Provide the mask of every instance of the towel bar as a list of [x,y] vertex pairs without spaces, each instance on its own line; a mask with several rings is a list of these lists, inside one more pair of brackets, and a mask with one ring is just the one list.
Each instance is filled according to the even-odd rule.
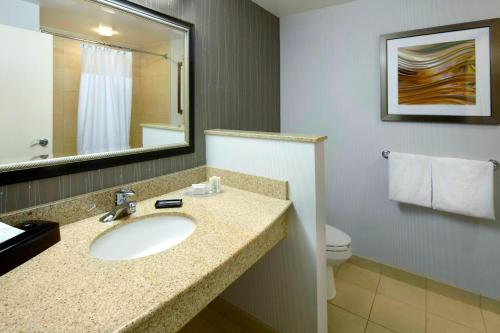
[[[386,159],[388,159],[391,152],[392,151],[387,150],[383,150],[385,151],[382,151],[382,157]],[[496,160],[490,159],[489,162],[491,162],[494,166],[495,171],[500,165],[500,163]]]

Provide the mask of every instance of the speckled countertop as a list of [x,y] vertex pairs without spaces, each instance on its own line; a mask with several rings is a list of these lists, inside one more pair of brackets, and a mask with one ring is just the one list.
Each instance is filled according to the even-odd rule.
[[132,217],[110,224],[99,223],[97,216],[61,227],[61,241],[33,259],[0,277],[0,332],[174,332],[179,329],[282,239],[286,236],[286,213],[291,201],[281,200],[225,186],[224,193],[213,197],[195,198],[184,196],[180,190],[161,196],[161,198],[184,198],[184,207],[159,213],[187,215],[196,221],[198,227],[185,242],[163,252],[148,257],[126,261],[106,261],[93,258],[89,253],[89,247],[100,234],[120,224],[132,222],[134,218],[159,212],[152,207],[157,198],[153,198],[139,202],[137,213]]
[[282,133],[276,132],[270,132],[248,131],[233,130],[217,129],[212,129],[208,130],[205,130],[205,134],[208,135],[229,136],[238,137],[252,138],[274,140],[286,141],[305,142],[314,143],[321,142],[327,140],[327,136],[323,136],[303,134]]

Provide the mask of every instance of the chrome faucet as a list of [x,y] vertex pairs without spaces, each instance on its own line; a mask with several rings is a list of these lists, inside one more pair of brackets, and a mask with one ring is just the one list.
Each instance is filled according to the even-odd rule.
[[136,212],[136,208],[137,204],[135,201],[128,201],[128,197],[135,195],[135,191],[131,190],[124,189],[119,191],[115,192],[115,208],[100,218],[100,222],[111,222],[123,217],[128,216]]

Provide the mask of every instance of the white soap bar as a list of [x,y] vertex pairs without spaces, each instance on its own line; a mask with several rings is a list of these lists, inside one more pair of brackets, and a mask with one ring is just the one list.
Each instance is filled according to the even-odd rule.
[[24,232],[25,231],[11,226],[4,223],[0,222],[0,243],[1,243],[18,235]]
[[192,184],[192,192],[193,194],[202,195],[207,193],[207,184]]

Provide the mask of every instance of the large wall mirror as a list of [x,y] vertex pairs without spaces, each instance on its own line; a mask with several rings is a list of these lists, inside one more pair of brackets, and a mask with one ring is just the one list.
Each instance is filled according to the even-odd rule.
[[193,28],[192,24],[156,12],[127,1],[117,0],[11,0],[12,12],[0,14],[0,39],[2,46],[0,56],[0,185],[65,174],[194,152],[194,85]]

